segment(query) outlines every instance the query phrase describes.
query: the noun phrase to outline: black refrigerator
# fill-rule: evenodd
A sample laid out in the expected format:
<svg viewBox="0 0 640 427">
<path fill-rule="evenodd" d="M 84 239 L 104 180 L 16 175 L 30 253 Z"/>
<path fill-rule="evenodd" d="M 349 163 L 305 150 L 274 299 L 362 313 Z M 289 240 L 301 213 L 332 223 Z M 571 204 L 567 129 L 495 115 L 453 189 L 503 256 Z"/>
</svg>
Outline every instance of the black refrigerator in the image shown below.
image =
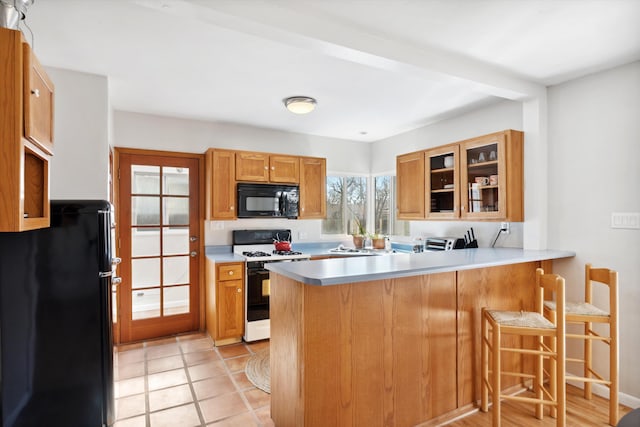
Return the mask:
<svg viewBox="0 0 640 427">
<path fill-rule="evenodd" d="M 112 425 L 114 421 L 112 321 L 111 310 L 112 266 L 111 237 L 111 206 L 107 201 L 84 200 L 80 201 L 51 201 L 51 228 L 15 233 L 0 233 L 0 382 L 2 427 L 99 427 Z"/>
</svg>

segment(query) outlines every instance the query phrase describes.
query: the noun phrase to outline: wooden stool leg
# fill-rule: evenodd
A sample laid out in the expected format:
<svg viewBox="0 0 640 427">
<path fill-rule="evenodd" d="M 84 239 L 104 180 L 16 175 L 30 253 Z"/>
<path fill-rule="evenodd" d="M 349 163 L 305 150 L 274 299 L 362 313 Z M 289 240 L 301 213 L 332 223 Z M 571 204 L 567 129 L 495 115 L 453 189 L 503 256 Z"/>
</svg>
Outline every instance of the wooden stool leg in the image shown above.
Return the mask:
<svg viewBox="0 0 640 427">
<path fill-rule="evenodd" d="M 616 319 L 614 317 L 609 325 L 610 329 L 610 382 L 611 380 L 609 399 L 610 397 L 609 420 L 609 424 L 614 427 L 618 422 L 619 400 L 618 402 L 619 383 L 618 366 L 619 361 L 618 346 L 618 331 Z"/>
<path fill-rule="evenodd" d="M 592 368 L 592 339 L 585 339 L 584 348 L 584 378 L 591 378 L 592 376 L 591 372 Z M 590 400 L 592 399 L 592 383 L 587 381 L 584 386 L 584 395 L 585 399 Z M 584 335 L 588 337 L 591 335 L 590 332 L 592 325 L 590 322 L 585 322 L 584 327 Z"/>
<path fill-rule="evenodd" d="M 543 363 L 544 359 L 542 355 L 535 356 L 535 370 L 534 387 L 534 391 L 536 399 L 541 400 L 543 397 L 542 385 L 543 383 Z M 535 415 L 537 419 L 543 419 L 543 405 L 540 403 L 535 403 Z M 543 346 L 542 347 L 543 337 L 539 335 L 536 339 L 536 346 L 537 350 L 542 350 Z"/>
<path fill-rule="evenodd" d="M 493 406 L 492 410 L 493 418 L 493 427 L 500 427 L 501 423 L 501 404 L 500 400 L 501 388 L 501 335 L 500 326 L 496 324 L 492 328 L 492 370 L 493 368 L 492 376 L 492 402 Z"/>
<path fill-rule="evenodd" d="M 551 394 L 553 399 L 557 401 L 558 391 L 556 385 L 556 379 L 558 374 L 557 367 L 559 362 L 557 358 L 551 357 L 549 360 L 550 377 L 549 381 Z M 550 337 L 550 347 L 553 353 L 557 353 L 557 337 Z M 551 406 L 550 410 L 550 414 L 552 418 L 557 418 L 557 406 Z M 551 319 L 550 320 L 556 325 L 556 311 L 552 311 L 550 315 Z"/>
<path fill-rule="evenodd" d="M 485 311 L 483 308 L 481 315 L 482 344 L 481 361 L 482 376 L 481 391 L 481 409 L 484 413 L 488 411 L 488 387 L 489 375 L 488 370 L 489 365 L 488 354 L 489 351 L 488 344 L 489 333 L 488 328 L 488 323 L 485 315 Z"/>
</svg>

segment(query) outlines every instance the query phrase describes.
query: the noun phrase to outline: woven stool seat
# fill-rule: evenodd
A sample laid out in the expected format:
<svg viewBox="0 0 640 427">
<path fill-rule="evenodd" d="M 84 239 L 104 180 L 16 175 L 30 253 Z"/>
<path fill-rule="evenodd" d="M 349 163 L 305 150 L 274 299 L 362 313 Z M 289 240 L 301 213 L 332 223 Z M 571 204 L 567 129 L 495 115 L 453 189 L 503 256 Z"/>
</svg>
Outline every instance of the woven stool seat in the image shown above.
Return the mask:
<svg viewBox="0 0 640 427">
<path fill-rule="evenodd" d="M 584 302 L 566 302 L 565 308 L 565 312 L 568 314 L 588 316 L 599 316 L 608 317 L 609 313 L 591 304 Z M 545 301 L 545 307 L 551 310 L 556 311 L 556 306 L 555 301 Z"/>
<path fill-rule="evenodd" d="M 487 312 L 496 322 L 503 326 L 549 329 L 554 329 L 555 325 L 543 316 L 536 312 L 516 311 L 487 310 Z"/>
</svg>

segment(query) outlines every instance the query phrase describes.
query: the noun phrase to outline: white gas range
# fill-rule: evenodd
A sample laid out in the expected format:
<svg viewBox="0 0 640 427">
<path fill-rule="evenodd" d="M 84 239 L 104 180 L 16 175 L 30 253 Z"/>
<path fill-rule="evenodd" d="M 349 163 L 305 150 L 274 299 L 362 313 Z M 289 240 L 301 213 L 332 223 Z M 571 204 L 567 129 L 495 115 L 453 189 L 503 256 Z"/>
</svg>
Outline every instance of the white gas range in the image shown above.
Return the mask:
<svg viewBox="0 0 640 427">
<path fill-rule="evenodd" d="M 233 250 L 234 254 L 244 257 L 246 261 L 245 288 L 245 327 L 244 340 L 248 342 L 270 338 L 269 302 L 270 288 L 269 271 L 264 267 L 264 263 L 277 262 L 287 262 L 308 260 L 311 255 L 296 251 L 276 251 L 274 241 L 291 241 L 291 230 L 233 230 Z"/>
</svg>

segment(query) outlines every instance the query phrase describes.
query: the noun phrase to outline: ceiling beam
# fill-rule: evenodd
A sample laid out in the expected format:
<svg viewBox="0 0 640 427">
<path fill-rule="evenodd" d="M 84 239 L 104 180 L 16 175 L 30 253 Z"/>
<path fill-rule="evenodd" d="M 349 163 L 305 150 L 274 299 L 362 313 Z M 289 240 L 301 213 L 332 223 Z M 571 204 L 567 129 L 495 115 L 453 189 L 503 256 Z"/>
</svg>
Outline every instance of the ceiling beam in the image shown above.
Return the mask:
<svg viewBox="0 0 640 427">
<path fill-rule="evenodd" d="M 374 34 L 333 20 L 314 11 L 308 3 L 282 2 L 269 3 L 246 1 L 230 1 L 166 0 L 159 2 L 152 0 L 137 0 L 136 4 L 185 18 L 195 19 L 206 23 L 348 61 L 392 72 L 401 72 L 436 81 L 450 81 L 454 79 L 468 85 L 469 89 L 493 96 L 518 101 L 537 97 L 545 92 L 544 86 L 531 82 L 493 65 L 431 46 L 412 44 L 406 41 L 393 40 L 386 36 Z M 268 4 L 268 8 L 255 6 Z"/>
</svg>

